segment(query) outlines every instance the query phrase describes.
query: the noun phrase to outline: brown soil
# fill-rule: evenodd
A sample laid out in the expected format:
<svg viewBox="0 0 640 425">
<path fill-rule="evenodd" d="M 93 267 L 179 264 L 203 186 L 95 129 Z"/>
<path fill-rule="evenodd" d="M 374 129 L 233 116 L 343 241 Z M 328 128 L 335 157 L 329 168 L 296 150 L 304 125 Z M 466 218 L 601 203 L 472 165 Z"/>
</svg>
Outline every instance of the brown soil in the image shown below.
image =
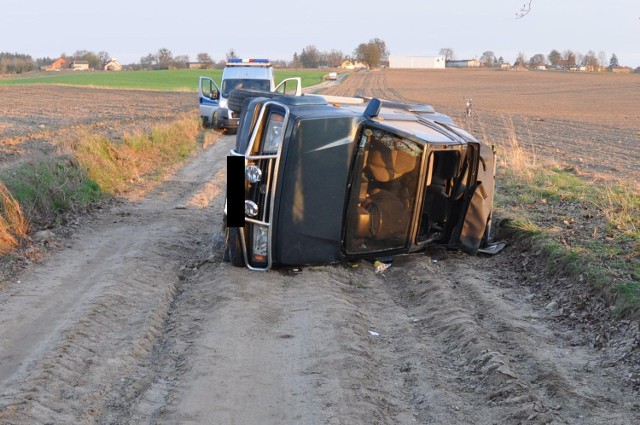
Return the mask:
<svg viewBox="0 0 640 425">
<path fill-rule="evenodd" d="M 221 262 L 222 216 L 225 156 L 234 138 L 222 136 L 141 202 L 123 201 L 83 219 L 70 239 L 51 234 L 44 243 L 61 247 L 0 287 L 0 423 L 310 424 L 508 423 L 631 424 L 640 422 L 638 349 L 640 341 L 637 321 L 602 320 L 612 313 L 577 282 L 543 274 L 526 247 L 511 247 L 496 257 L 476 257 L 437 251 L 397 258 L 389 270 L 377 274 L 370 263 L 340 264 L 256 273 Z M 402 72 L 358 73 L 332 92 L 414 100 L 416 93 Z M 472 94 L 478 114 L 501 116 L 507 112 L 481 108 L 483 95 Z M 577 120 L 541 114 L 544 124 L 556 119 L 579 129 Z M 93 99 L 94 90 L 74 89 L 82 99 Z M 178 103 L 188 108 L 187 95 L 177 93 Z M 437 107 L 458 110 L 457 100 Z M 416 73 L 414 87 L 422 87 L 422 73 Z M 581 307 L 571 300 L 580 296 Z"/>
</svg>

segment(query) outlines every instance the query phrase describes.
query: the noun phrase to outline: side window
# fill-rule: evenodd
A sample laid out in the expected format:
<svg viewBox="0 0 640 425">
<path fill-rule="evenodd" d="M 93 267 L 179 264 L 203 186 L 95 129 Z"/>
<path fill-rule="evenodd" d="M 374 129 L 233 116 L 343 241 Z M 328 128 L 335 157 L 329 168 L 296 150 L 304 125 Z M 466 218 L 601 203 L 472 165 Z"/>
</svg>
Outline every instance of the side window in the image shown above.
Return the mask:
<svg viewBox="0 0 640 425">
<path fill-rule="evenodd" d="M 421 159 L 423 154 L 422 146 L 412 141 L 378 129 L 365 128 L 360 141 L 362 152 L 362 163 L 360 175 L 356 176 L 349 205 L 348 228 L 345 243 L 348 253 L 358 253 L 382 251 L 396 249 L 406 246 L 410 223 L 417 192 Z"/>
<path fill-rule="evenodd" d="M 213 99 L 218 99 L 218 90 L 213 80 L 205 80 L 202 85 L 202 95 L 208 98 Z"/>
</svg>

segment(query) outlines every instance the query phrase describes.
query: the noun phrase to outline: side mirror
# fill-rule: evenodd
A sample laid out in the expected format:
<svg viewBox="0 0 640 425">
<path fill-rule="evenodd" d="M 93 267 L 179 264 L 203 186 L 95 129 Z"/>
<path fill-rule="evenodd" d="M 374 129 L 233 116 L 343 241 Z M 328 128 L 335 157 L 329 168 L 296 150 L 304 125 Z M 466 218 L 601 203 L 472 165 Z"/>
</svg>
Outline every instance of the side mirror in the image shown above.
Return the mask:
<svg viewBox="0 0 640 425">
<path fill-rule="evenodd" d="M 219 99 L 219 91 L 217 90 L 213 90 L 210 95 L 210 97 L 212 100 L 216 100 Z"/>
</svg>

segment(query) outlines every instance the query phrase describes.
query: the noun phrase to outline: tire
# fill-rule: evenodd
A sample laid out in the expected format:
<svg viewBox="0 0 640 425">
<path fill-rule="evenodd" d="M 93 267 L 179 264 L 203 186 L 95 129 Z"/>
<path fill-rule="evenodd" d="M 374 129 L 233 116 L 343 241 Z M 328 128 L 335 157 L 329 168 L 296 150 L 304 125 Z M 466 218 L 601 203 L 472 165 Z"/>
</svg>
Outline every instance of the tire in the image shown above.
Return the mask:
<svg viewBox="0 0 640 425">
<path fill-rule="evenodd" d="M 215 111 L 212 118 L 211 128 L 215 129 L 213 130 L 218 130 L 219 128 L 219 122 L 218 115 L 218 111 Z"/>
<path fill-rule="evenodd" d="M 269 92 L 257 90 L 238 89 L 231 91 L 228 100 L 228 108 L 233 111 L 238 113 L 242 113 L 242 107 L 245 99 L 256 97 L 268 98 L 271 99 L 281 95 L 278 93 Z"/>
<path fill-rule="evenodd" d="M 245 263 L 240 239 L 240 234 L 239 229 L 235 228 L 227 228 L 226 235 L 226 247 L 224 253 L 223 260 L 230 262 L 233 266 L 238 267 L 244 267 Z"/>
</svg>

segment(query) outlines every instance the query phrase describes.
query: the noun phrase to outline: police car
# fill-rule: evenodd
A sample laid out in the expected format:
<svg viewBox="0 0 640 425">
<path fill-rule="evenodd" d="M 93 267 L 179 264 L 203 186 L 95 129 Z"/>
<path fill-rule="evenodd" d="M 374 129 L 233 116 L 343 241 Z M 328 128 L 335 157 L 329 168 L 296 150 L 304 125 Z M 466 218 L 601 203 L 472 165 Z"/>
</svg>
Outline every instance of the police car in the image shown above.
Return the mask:
<svg viewBox="0 0 640 425">
<path fill-rule="evenodd" d="M 268 59 L 249 59 L 233 58 L 228 60 L 223 71 L 220 86 L 211 77 L 201 76 L 199 80 L 199 105 L 200 115 L 204 124 L 215 129 L 231 130 L 235 131 L 238 126 L 239 114 L 228 109 L 228 100 L 230 92 L 235 89 L 245 89 L 271 92 L 278 91 L 282 93 L 286 91 L 297 96 L 301 95 L 301 78 L 288 78 L 275 87 L 273 66 Z M 294 91 L 287 90 L 287 86 L 294 86 Z"/>
</svg>

